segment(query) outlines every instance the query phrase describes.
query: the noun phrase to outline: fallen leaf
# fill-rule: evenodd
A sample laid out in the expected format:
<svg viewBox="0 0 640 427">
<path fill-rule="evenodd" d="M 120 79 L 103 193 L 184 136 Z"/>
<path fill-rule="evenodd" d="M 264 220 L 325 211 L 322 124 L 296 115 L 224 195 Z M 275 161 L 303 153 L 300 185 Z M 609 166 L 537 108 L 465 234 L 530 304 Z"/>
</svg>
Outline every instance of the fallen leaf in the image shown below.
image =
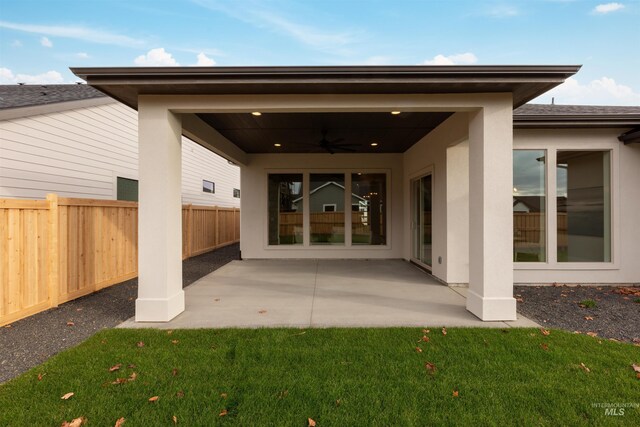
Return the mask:
<svg viewBox="0 0 640 427">
<path fill-rule="evenodd" d="M 640 287 L 617 287 L 611 292 L 623 295 L 625 295 L 640 296 Z"/>
<path fill-rule="evenodd" d="M 179 342 L 179 340 L 172 340 L 171 342 L 174 344 L 178 344 Z"/>
<path fill-rule="evenodd" d="M 70 422 L 65 421 L 64 420 L 60 427 L 79 427 L 84 424 L 85 424 L 87 420 L 86 419 L 85 417 L 79 417 L 74 419 Z"/>
<path fill-rule="evenodd" d="M 445 336 L 447 335 L 447 331 L 445 327 L 443 327 L 442 330 L 442 335 L 446 335 Z"/>
<path fill-rule="evenodd" d="M 172 376 L 177 376 L 178 372 L 179 372 L 177 368 L 173 368 L 171 374 L 172 372 Z"/>
<path fill-rule="evenodd" d="M 176 394 L 176 397 L 180 398 L 184 397 L 184 392 L 180 390 L 180 392 L 179 390 Z"/>
<path fill-rule="evenodd" d="M 426 362 L 425 365 L 425 367 L 431 374 L 435 373 L 436 369 L 436 365 L 430 362 Z"/>
<path fill-rule="evenodd" d="M 228 393 L 221 393 L 220 396 L 221 398 L 226 399 L 228 395 L 226 394 Z M 286 394 L 286 389 L 285 392 Z"/>
<path fill-rule="evenodd" d="M 76 324 L 72 321 L 69 321 L 65 324 L 68 326 L 73 326 Z"/>
<path fill-rule="evenodd" d="M 589 316 L 585 316 L 584 319 L 590 321 L 590 320 L 594 320 L 593 317 Z"/>
<path fill-rule="evenodd" d="M 137 346 L 137 347 L 141 348 L 145 346 L 145 343 L 141 341 L 136 344 Z"/>
<path fill-rule="evenodd" d="M 455 390 L 454 390 L 452 394 L 453 397 L 459 397 L 459 391 Z"/>
<path fill-rule="evenodd" d="M 427 334 L 431 332 L 430 331 L 429 329 L 423 329 L 422 332 L 423 334 Z"/>
<path fill-rule="evenodd" d="M 147 400 L 150 402 L 155 402 L 159 400 L 159 396 L 154 396 L 150 398 Z"/>
<path fill-rule="evenodd" d="M 110 372 L 118 371 L 122 366 L 122 364 L 117 364 L 113 366 L 112 365 L 109 369 L 109 373 Z"/>
<path fill-rule="evenodd" d="M 38 381 L 41 381 L 46 374 L 47 373 L 39 373 L 37 379 L 38 377 Z"/>
<path fill-rule="evenodd" d="M 546 336 L 550 335 L 550 331 L 546 329 L 542 328 L 540 328 L 540 333 L 541 331 L 542 335 Z"/>
<path fill-rule="evenodd" d="M 219 414 L 220 417 L 226 416 L 228 413 L 227 409 L 223 409 Z"/>
<path fill-rule="evenodd" d="M 125 418 L 123 417 L 122 417 L 118 419 L 115 424 L 114 427 L 119 427 L 123 426 L 125 422 Z"/>
<path fill-rule="evenodd" d="M 267 310 L 262 310 L 258 311 L 259 314 L 263 314 L 267 313 Z"/>
<path fill-rule="evenodd" d="M 341 404 L 341 399 L 337 399 L 335 403 L 338 408 Z"/>
<path fill-rule="evenodd" d="M 174 414 L 172 417 L 172 421 L 175 422 L 173 423 L 177 425 L 177 418 Z"/>
<path fill-rule="evenodd" d="M 596 337 L 598 334 L 595 332 L 590 331 L 585 334 L 592 337 Z"/>
<path fill-rule="evenodd" d="M 419 347 L 416 347 L 415 350 L 416 352 L 421 353 L 424 351 Z"/>
<path fill-rule="evenodd" d="M 640 365 L 636 365 L 635 363 L 631 365 L 633 369 L 635 372 L 640 373 Z"/>
<path fill-rule="evenodd" d="M 137 374 L 134 372 L 129 376 L 128 381 L 135 381 L 137 377 Z"/>
<path fill-rule="evenodd" d="M 574 330 L 574 334 L 582 334 L 582 332 L 576 330 L 575 332 Z"/>
<path fill-rule="evenodd" d="M 308 427 L 315 427 L 316 425 L 316 424 L 315 420 L 314 420 L 310 418 L 308 418 Z"/>
<path fill-rule="evenodd" d="M 430 340 L 430 338 L 429 337 L 425 335 L 425 336 L 422 337 L 421 341 L 425 342 L 429 342 Z"/>
<path fill-rule="evenodd" d="M 83 308 L 77 308 L 76 311 L 78 311 L 78 312 L 83 310 Z"/>
<path fill-rule="evenodd" d="M 542 349 L 546 351 L 550 350 L 549 349 L 549 346 L 547 344 L 543 343 L 542 342 L 541 347 Z"/>
<path fill-rule="evenodd" d="M 115 378 L 117 379 L 110 383 L 116 385 L 122 384 L 127 382 L 128 381 L 127 378 Z"/>
<path fill-rule="evenodd" d="M 135 369 L 137 366 L 134 364 L 130 364 L 126 366 L 128 367 L 127 368 L 131 369 Z"/>
<path fill-rule="evenodd" d="M 166 331 L 167 335 L 171 335 L 173 332 L 173 330 L 168 330 Z"/>
<path fill-rule="evenodd" d="M 585 372 L 589 373 L 590 371 L 590 369 L 583 363 L 580 364 L 581 370 L 582 368 Z"/>
<path fill-rule="evenodd" d="M 67 400 L 71 398 L 71 397 L 75 395 L 74 394 L 75 393 L 71 392 L 65 394 L 60 398 L 63 400 Z"/>
<path fill-rule="evenodd" d="M 5 324 L 4 328 L 12 328 L 12 325 L 10 324 L 6 325 Z"/>
<path fill-rule="evenodd" d="M 522 298 L 516 298 L 516 301 L 522 303 L 524 302 L 524 299 Z"/>
</svg>

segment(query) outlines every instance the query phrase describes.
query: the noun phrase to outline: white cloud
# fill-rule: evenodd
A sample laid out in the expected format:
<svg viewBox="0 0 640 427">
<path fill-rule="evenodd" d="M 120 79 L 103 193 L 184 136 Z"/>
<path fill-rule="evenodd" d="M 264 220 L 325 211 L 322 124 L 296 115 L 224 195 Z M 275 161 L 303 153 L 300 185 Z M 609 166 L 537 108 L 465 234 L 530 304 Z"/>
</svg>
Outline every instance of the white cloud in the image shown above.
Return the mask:
<svg viewBox="0 0 640 427">
<path fill-rule="evenodd" d="M 476 63 L 478 59 L 474 53 L 468 52 L 466 53 L 457 54 L 445 56 L 441 54 L 436 55 L 433 59 L 423 61 L 423 65 L 468 65 Z"/>
<path fill-rule="evenodd" d="M 23 45 L 21 41 L 16 39 L 11 43 L 11 47 L 16 47 L 14 48 L 22 47 Z"/>
<path fill-rule="evenodd" d="M 15 84 L 19 83 L 34 84 L 60 84 L 64 83 L 64 77 L 58 72 L 52 70 L 38 75 L 20 74 L 14 74 L 10 69 L 2 67 L 0 70 L 0 84 Z"/>
<path fill-rule="evenodd" d="M 84 52 L 80 52 L 76 54 L 76 57 L 83 59 L 87 59 L 91 56 Z"/>
<path fill-rule="evenodd" d="M 48 38 L 43 36 L 40 40 L 40 43 L 42 46 L 50 48 L 53 47 L 53 43 Z"/>
<path fill-rule="evenodd" d="M 600 4 L 596 6 L 593 10 L 593 13 L 605 14 L 623 9 L 625 7 L 623 4 L 615 2 L 611 2 L 613 3 Z"/>
<path fill-rule="evenodd" d="M 172 53 L 166 52 L 164 48 L 156 48 L 150 50 L 145 54 L 139 56 L 135 58 L 134 63 L 139 66 L 177 66 L 180 64 L 173 58 Z"/>
<path fill-rule="evenodd" d="M 30 33 L 40 34 L 49 36 L 69 38 L 103 44 L 117 45 L 127 47 L 140 47 L 146 44 L 144 41 L 126 36 L 101 30 L 76 26 L 61 26 L 39 25 L 12 23 L 13 22 L 0 21 L 0 28 L 4 28 L 14 30 Z"/>
<path fill-rule="evenodd" d="M 216 65 L 216 63 L 213 59 L 208 57 L 204 52 L 200 52 L 197 56 L 197 62 L 194 66 L 212 66 Z"/>
<path fill-rule="evenodd" d="M 599 105 L 640 105 L 640 92 L 634 91 L 631 87 L 619 84 L 612 78 L 604 77 L 597 79 L 585 84 L 581 84 L 576 78 L 570 77 L 561 85 L 553 89 L 535 100 L 534 102 L 540 102 L 549 103 L 553 96 L 556 104 Z"/>
<path fill-rule="evenodd" d="M 214 11 L 224 13 L 234 18 L 259 28 L 267 29 L 274 32 L 285 35 L 301 43 L 322 51 L 338 54 L 345 54 L 349 52 L 344 47 L 356 41 L 355 34 L 330 28 L 320 28 L 294 21 L 272 11 L 264 9 L 263 3 L 253 3 L 245 5 L 241 2 L 234 3 L 232 8 L 221 2 L 214 0 L 192 0 L 196 4 Z"/>
</svg>

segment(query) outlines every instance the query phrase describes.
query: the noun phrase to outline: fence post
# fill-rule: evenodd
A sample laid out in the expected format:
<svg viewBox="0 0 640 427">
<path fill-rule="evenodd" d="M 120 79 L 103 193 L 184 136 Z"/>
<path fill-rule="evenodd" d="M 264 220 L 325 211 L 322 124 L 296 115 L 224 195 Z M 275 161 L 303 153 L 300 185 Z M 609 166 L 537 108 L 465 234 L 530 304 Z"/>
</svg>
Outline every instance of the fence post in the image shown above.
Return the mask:
<svg viewBox="0 0 640 427">
<path fill-rule="evenodd" d="M 217 248 L 219 245 L 220 240 L 219 231 L 219 210 L 217 205 L 215 208 L 215 247 Z"/>
<path fill-rule="evenodd" d="M 48 254 L 49 258 L 48 273 L 48 288 L 50 307 L 58 307 L 60 289 L 59 270 L 59 215 L 58 198 L 57 194 L 47 194 L 46 198 L 49 202 L 48 223 L 49 230 L 48 237 Z"/>
<path fill-rule="evenodd" d="M 237 230 L 238 222 L 236 216 L 237 211 L 236 208 L 233 208 L 233 238 L 234 244 L 238 239 L 238 235 Z"/>
<path fill-rule="evenodd" d="M 193 213 L 192 204 L 188 204 L 187 207 L 187 251 L 186 258 L 190 258 L 192 254 L 193 230 Z"/>
</svg>

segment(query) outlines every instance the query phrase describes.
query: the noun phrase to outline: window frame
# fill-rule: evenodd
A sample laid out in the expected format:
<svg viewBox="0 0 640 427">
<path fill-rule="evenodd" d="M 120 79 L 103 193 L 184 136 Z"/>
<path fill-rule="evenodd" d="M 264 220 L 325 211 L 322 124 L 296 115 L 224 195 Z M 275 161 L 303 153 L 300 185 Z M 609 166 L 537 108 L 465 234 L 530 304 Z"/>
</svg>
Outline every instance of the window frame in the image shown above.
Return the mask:
<svg viewBox="0 0 640 427">
<path fill-rule="evenodd" d="M 202 191 L 203 193 L 212 194 L 216 194 L 216 186 L 214 181 L 211 181 L 204 179 L 202 181 Z M 209 183 L 212 184 L 212 191 L 208 191 L 205 186 L 205 183 Z"/>
<path fill-rule="evenodd" d="M 557 141 L 546 143 L 540 143 L 533 140 L 522 142 L 514 141 L 513 150 L 546 150 L 547 155 L 546 174 L 546 190 L 547 208 L 546 229 L 547 235 L 546 244 L 547 258 L 546 262 L 513 262 L 514 270 L 616 270 L 620 268 L 619 259 L 619 253 L 620 231 L 618 226 L 620 222 L 619 193 L 619 141 L 611 142 L 590 143 L 587 147 L 580 137 L 568 140 L 558 139 Z M 557 179 L 556 168 L 558 151 L 592 151 L 597 152 L 608 151 L 610 155 L 610 192 L 611 198 L 610 207 L 611 229 L 610 237 L 611 261 L 595 262 L 558 262 L 557 257 Z"/>
</svg>

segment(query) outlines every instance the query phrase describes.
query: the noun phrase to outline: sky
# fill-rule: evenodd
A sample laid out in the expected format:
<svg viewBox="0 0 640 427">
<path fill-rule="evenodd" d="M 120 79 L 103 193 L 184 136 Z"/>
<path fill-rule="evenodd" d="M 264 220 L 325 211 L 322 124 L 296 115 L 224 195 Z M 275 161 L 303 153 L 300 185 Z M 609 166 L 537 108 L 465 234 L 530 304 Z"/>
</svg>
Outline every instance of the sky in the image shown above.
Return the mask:
<svg viewBox="0 0 640 427">
<path fill-rule="evenodd" d="M 552 96 L 557 104 L 640 105 L 640 0 L 625 0 L 618 2 L 578 0 L 425 0 L 419 1 L 385 0 L 83 0 L 0 0 L 0 84 L 72 83 L 80 80 L 69 71 L 69 67 L 131 66 L 366 65 L 583 65 L 581 70 L 561 86 L 534 100 L 540 103 L 550 103 Z"/>
</svg>

